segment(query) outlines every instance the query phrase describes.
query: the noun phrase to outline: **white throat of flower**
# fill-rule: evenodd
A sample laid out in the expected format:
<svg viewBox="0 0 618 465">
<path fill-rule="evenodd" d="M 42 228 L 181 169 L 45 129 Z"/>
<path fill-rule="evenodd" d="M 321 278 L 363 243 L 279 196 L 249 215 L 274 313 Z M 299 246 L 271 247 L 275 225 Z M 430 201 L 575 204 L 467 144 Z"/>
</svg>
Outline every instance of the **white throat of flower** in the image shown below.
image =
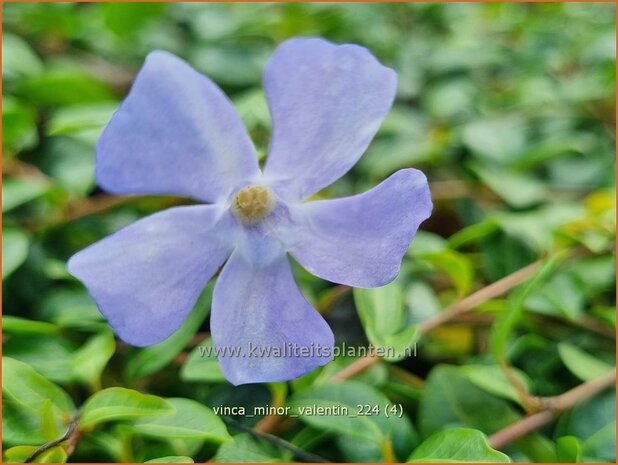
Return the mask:
<svg viewBox="0 0 618 465">
<path fill-rule="evenodd" d="M 250 185 L 239 190 L 234 199 L 231 208 L 232 212 L 246 225 L 254 224 L 267 217 L 274 209 L 276 205 L 276 197 L 273 191 L 268 187 L 256 185 Z"/>
</svg>

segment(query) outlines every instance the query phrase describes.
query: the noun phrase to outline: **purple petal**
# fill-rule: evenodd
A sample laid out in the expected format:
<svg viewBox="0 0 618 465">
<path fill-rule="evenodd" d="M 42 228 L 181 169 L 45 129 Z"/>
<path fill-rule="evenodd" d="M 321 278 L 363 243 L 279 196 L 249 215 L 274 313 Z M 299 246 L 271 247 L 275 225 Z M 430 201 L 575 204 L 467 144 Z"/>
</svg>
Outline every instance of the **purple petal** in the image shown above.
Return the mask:
<svg viewBox="0 0 618 465">
<path fill-rule="evenodd" d="M 430 216 L 432 205 L 431 197 L 426 177 L 422 172 L 414 169 L 405 169 L 397 172 L 371 190 L 359 195 L 339 199 L 308 202 L 292 208 L 287 217 L 278 217 L 278 233 L 292 255 L 311 273 L 329 281 L 357 287 L 377 287 L 391 282 L 398 275 L 402 259 L 421 222 Z"/>
<path fill-rule="evenodd" d="M 190 197 L 207 202 L 214 202 L 228 194 L 231 189 L 242 184 L 259 173 L 256 153 L 248 134 L 230 102 L 215 84 L 192 68 L 187 63 L 167 52 L 157 51 L 149 54 L 132 87 L 131 91 L 104 130 L 97 144 L 96 178 L 104 189 L 117 194 L 172 194 Z"/>
<path fill-rule="evenodd" d="M 212 341 L 219 352 L 218 357 L 226 378 L 235 385 L 250 383 L 284 381 L 298 377 L 330 361 L 334 342 L 332 331 L 319 313 L 310 306 L 300 292 L 294 280 L 288 260 L 281 251 L 279 258 L 262 268 L 254 267 L 241 253 L 235 252 L 225 266 L 215 286 L 211 318 Z M 234 354 L 234 350 L 240 350 L 242 354 Z M 281 353 L 276 353 L 277 347 Z"/>
<path fill-rule="evenodd" d="M 149 216 L 84 249 L 72 257 L 68 263 L 69 271 L 84 283 L 103 314 L 120 338 L 129 343 L 138 346 L 152 345 L 165 339 L 177 330 L 190 312 L 204 287 L 231 252 L 232 246 L 230 239 L 234 234 L 229 216 L 218 207 L 201 205 L 174 208 Z"/>
<path fill-rule="evenodd" d="M 265 90 L 273 121 L 273 132 L 264 174 L 276 183 L 288 186 L 290 198 L 302 199 L 329 185 L 347 172 L 357 161 L 366 149 L 392 104 L 396 92 L 397 78 L 394 71 L 381 65 L 368 50 L 360 46 L 348 44 L 338 46 L 321 39 L 291 39 L 280 45 L 266 67 L 264 79 Z"/>
</svg>

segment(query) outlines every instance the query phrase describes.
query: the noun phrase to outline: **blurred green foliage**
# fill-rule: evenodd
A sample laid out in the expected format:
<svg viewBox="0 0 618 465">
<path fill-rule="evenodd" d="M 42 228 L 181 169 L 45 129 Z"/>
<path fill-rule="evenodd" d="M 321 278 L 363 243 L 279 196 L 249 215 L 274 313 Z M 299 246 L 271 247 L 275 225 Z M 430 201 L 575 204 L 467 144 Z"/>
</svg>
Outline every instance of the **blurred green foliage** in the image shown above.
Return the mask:
<svg viewBox="0 0 618 465">
<path fill-rule="evenodd" d="M 485 4 L 395 4 L 7 3 L 3 5 L 2 205 L 3 217 L 3 459 L 23 462 L 39 445 L 62 436 L 78 412 L 79 442 L 64 442 L 39 455 L 37 461 L 237 462 L 307 460 L 302 451 L 333 461 L 615 461 L 615 395 L 610 390 L 589 400 L 543 428 L 507 446 L 502 453 L 490 449 L 485 436 L 525 416 L 525 401 L 498 363 L 511 366 L 520 389 L 532 396 L 554 396 L 608 371 L 615 363 L 615 6 L 609 3 Z M 154 49 L 172 50 L 217 82 L 230 96 L 264 157 L 271 126 L 260 82 L 263 64 L 280 41 L 300 34 L 365 45 L 400 75 L 397 102 L 367 153 L 349 174 L 319 195 L 326 197 L 348 195 L 370 188 L 397 169 L 412 166 L 424 169 L 430 180 L 436 208 L 406 255 L 400 278 L 382 289 L 354 291 L 320 281 L 297 267 L 297 278 L 306 296 L 330 321 L 339 343 L 407 346 L 420 337 L 417 325 L 431 320 L 449 305 L 539 259 L 545 262 L 533 279 L 505 295 L 485 301 L 472 312 L 422 334 L 416 356 L 379 362 L 345 383 L 333 384 L 330 377 L 354 360 L 342 356 L 320 370 L 287 384 L 232 386 L 223 379 L 216 360 L 200 357 L 198 344 L 210 344 L 207 321 L 211 287 L 206 289 L 191 318 L 174 337 L 156 346 L 140 350 L 116 341 L 82 286 L 67 274 L 65 262 L 72 253 L 142 216 L 183 201 L 166 197 L 115 199 L 96 189 L 93 146 L 103 126 L 127 91 L 146 54 Z M 287 447 L 245 432 L 261 418 L 216 416 L 212 407 L 286 405 L 295 409 L 313 405 L 402 405 L 402 416 L 369 415 L 356 417 L 302 416 L 276 430 Z"/>
</svg>

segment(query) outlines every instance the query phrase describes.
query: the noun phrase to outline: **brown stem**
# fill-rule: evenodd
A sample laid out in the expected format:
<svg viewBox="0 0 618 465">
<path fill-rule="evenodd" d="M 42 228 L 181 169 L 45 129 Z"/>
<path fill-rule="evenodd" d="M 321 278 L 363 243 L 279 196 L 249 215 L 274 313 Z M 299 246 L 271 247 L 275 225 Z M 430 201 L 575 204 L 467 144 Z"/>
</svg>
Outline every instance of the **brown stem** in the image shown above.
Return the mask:
<svg viewBox="0 0 618 465">
<path fill-rule="evenodd" d="M 482 288 L 452 305 L 431 319 L 419 325 L 420 334 L 424 334 L 459 315 L 470 310 L 491 299 L 499 296 L 505 293 L 529 278 L 535 273 L 543 262 L 543 260 L 538 260 L 527 266 L 489 285 Z"/>
<path fill-rule="evenodd" d="M 518 421 L 500 430 L 489 437 L 489 444 L 494 448 L 499 449 L 549 423 L 561 412 L 568 410 L 580 402 L 592 397 L 604 390 L 616 382 L 616 368 L 595 379 L 584 383 L 558 396 L 542 399 L 539 401 L 545 406 L 544 410 L 525 417 Z"/>
<path fill-rule="evenodd" d="M 65 441 L 68 441 L 66 449 L 67 456 L 71 455 L 75 448 L 78 440 L 81 433 L 77 427 L 80 419 L 81 413 L 78 411 L 73 418 L 72 418 L 64 435 L 54 440 L 44 444 L 39 447 L 29 456 L 25 459 L 24 463 L 31 463 L 41 454 Z"/>
<path fill-rule="evenodd" d="M 477 291 L 452 305 L 429 320 L 419 325 L 419 334 L 426 334 L 434 328 L 466 312 L 491 299 L 501 295 L 518 285 L 533 275 L 538 269 L 543 261 L 539 260 Z M 335 381 L 341 381 L 353 377 L 378 362 L 380 358 L 374 355 L 369 355 L 355 361 L 336 374 L 331 378 Z"/>
<path fill-rule="evenodd" d="M 355 361 L 334 375 L 330 378 L 334 381 L 341 381 L 347 379 L 356 375 L 377 363 L 381 359 L 376 355 L 371 354 L 361 358 Z"/>
</svg>

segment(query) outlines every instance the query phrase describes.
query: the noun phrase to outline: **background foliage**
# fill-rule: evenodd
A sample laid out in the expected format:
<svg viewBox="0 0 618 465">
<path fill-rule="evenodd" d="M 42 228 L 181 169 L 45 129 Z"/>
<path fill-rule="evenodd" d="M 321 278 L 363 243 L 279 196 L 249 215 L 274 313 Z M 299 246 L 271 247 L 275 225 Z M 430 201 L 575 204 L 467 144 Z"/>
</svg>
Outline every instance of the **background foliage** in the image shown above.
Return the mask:
<svg viewBox="0 0 618 465">
<path fill-rule="evenodd" d="M 494 451 L 485 437 L 530 413 L 532 396 L 555 396 L 609 371 L 615 364 L 615 156 L 615 13 L 613 4 L 147 4 L 4 3 L 3 8 L 3 184 L 3 445 L 5 461 L 22 461 L 40 445 L 63 435 L 79 407 L 82 416 L 69 439 L 37 456 L 39 461 L 277 461 L 325 459 L 331 461 L 506 461 L 615 461 L 615 394 L 606 390 L 539 429 Z M 397 102 L 364 158 L 350 173 L 320 195 L 329 198 L 368 190 L 399 167 L 422 168 L 431 180 L 435 209 L 405 258 L 402 274 L 394 284 L 376 290 L 356 291 L 326 283 L 297 268 L 297 278 L 305 294 L 333 326 L 338 343 L 406 346 L 419 338 L 416 356 L 382 361 L 338 384 L 330 378 L 353 360 L 342 357 L 316 372 L 287 384 L 232 386 L 223 379 L 216 360 L 200 357 L 196 346 L 208 343 L 209 286 L 182 330 L 167 341 L 146 349 L 132 348 L 115 339 L 82 286 L 67 274 L 65 262 L 72 253 L 146 214 L 185 201 L 173 198 L 116 198 L 97 190 L 93 177 L 93 144 L 149 51 L 164 48 L 182 56 L 225 88 L 247 125 L 263 157 L 271 125 L 260 82 L 263 64 L 279 42 L 295 35 L 317 35 L 336 41 L 362 43 L 400 74 Z M 213 406 L 289 405 L 293 408 L 315 405 L 402 405 L 403 416 L 268 418 L 214 415 Z M 418 331 L 450 305 L 539 259 L 543 265 L 528 273 L 532 279 L 425 331 Z M 255 426 L 276 436 L 263 437 L 250 430 Z"/>
</svg>

